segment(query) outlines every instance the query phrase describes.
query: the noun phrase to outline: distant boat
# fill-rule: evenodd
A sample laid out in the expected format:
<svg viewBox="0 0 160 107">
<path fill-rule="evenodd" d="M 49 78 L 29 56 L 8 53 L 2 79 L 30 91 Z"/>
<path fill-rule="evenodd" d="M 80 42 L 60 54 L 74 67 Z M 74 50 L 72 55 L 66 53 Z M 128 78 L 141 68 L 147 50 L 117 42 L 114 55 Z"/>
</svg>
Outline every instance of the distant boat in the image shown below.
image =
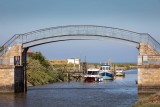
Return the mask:
<svg viewBox="0 0 160 107">
<path fill-rule="evenodd" d="M 111 70 L 111 66 L 106 64 L 102 65 L 101 65 L 99 74 L 103 79 L 104 80 L 113 80 L 114 78 L 114 74 Z"/>
<path fill-rule="evenodd" d="M 115 71 L 115 75 L 118 76 L 125 76 L 125 73 L 123 69 L 118 69 Z"/>
<path fill-rule="evenodd" d="M 85 75 L 84 76 L 84 81 L 87 82 L 97 82 L 101 81 L 102 78 L 99 74 L 99 69 L 95 68 L 91 68 L 87 70 L 87 74 Z"/>
</svg>

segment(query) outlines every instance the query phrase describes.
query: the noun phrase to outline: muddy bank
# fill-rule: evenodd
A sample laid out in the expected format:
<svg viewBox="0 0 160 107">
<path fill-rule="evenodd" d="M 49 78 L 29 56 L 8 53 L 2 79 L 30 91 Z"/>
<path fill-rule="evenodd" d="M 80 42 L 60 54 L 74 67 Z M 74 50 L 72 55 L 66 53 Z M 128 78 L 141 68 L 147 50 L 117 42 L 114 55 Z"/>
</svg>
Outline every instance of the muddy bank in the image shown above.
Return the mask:
<svg viewBox="0 0 160 107">
<path fill-rule="evenodd" d="M 132 107 L 160 107 L 160 92 L 156 92 L 158 93 L 154 94 L 144 97 L 140 99 L 134 104 L 133 103 Z"/>
</svg>

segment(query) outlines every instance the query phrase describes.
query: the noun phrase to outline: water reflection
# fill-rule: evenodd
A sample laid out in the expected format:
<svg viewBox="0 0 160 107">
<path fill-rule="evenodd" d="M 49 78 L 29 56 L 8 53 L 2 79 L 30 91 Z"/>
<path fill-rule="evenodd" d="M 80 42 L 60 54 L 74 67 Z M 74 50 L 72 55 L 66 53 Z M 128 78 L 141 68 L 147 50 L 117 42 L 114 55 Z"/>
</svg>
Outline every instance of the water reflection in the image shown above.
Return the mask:
<svg viewBox="0 0 160 107">
<path fill-rule="evenodd" d="M 123 80 L 125 77 L 126 76 L 116 76 L 116 78 L 115 79 L 119 81 Z"/>
<path fill-rule="evenodd" d="M 26 103 L 26 94 L 18 94 L 6 93 L 4 94 L 0 94 L 0 107 L 20 107 L 24 106 L 25 107 Z"/>
<path fill-rule="evenodd" d="M 31 87 L 28 88 L 28 90 L 27 94 L 0 94 L 0 107 L 83 107 L 93 106 L 106 107 L 127 107 L 137 100 L 137 85 L 135 84 L 135 80 L 137 80 L 137 74 L 136 70 L 132 70 L 134 71 L 127 71 L 125 77 L 116 77 L 114 80 L 110 81 L 105 81 L 98 83 L 91 83 L 77 82 L 73 81 L 69 83 L 68 82 L 62 83 L 58 83 L 41 86 Z"/>
</svg>

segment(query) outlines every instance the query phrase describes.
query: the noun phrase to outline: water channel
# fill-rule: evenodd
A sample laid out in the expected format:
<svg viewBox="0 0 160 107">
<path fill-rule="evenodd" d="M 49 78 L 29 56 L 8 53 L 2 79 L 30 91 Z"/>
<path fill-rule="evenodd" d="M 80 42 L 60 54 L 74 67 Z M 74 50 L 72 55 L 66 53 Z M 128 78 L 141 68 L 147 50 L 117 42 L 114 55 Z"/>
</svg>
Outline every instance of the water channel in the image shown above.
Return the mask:
<svg viewBox="0 0 160 107">
<path fill-rule="evenodd" d="M 138 96 L 137 93 L 137 86 L 135 81 L 137 80 L 137 69 L 133 69 L 133 70 L 126 71 L 126 75 L 124 78 L 120 77 L 116 77 L 115 80 L 111 81 L 105 81 L 97 83 L 90 83 L 78 82 L 74 81 L 70 82 L 57 83 L 40 86 L 33 87 L 29 87 L 28 90 L 27 94 L 0 94 L 0 107 L 129 107 L 136 101 Z"/>
</svg>

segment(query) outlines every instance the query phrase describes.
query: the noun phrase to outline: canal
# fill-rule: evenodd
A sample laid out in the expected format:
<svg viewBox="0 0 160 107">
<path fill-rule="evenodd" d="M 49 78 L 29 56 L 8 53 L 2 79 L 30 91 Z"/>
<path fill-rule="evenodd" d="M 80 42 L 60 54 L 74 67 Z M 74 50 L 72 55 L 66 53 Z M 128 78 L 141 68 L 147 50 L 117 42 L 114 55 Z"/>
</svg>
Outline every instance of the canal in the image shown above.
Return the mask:
<svg viewBox="0 0 160 107">
<path fill-rule="evenodd" d="M 46 85 L 33 87 L 29 87 L 28 90 L 27 94 L 0 94 L 0 107 L 129 107 L 136 101 L 138 96 L 137 93 L 137 86 L 135 81 L 137 80 L 137 69 L 132 70 L 126 71 L 126 75 L 124 78 L 120 77 L 115 78 L 115 80 L 111 81 L 105 81 L 97 83 L 90 83 L 78 82 L 74 81 L 70 82 L 57 83 Z"/>
</svg>

